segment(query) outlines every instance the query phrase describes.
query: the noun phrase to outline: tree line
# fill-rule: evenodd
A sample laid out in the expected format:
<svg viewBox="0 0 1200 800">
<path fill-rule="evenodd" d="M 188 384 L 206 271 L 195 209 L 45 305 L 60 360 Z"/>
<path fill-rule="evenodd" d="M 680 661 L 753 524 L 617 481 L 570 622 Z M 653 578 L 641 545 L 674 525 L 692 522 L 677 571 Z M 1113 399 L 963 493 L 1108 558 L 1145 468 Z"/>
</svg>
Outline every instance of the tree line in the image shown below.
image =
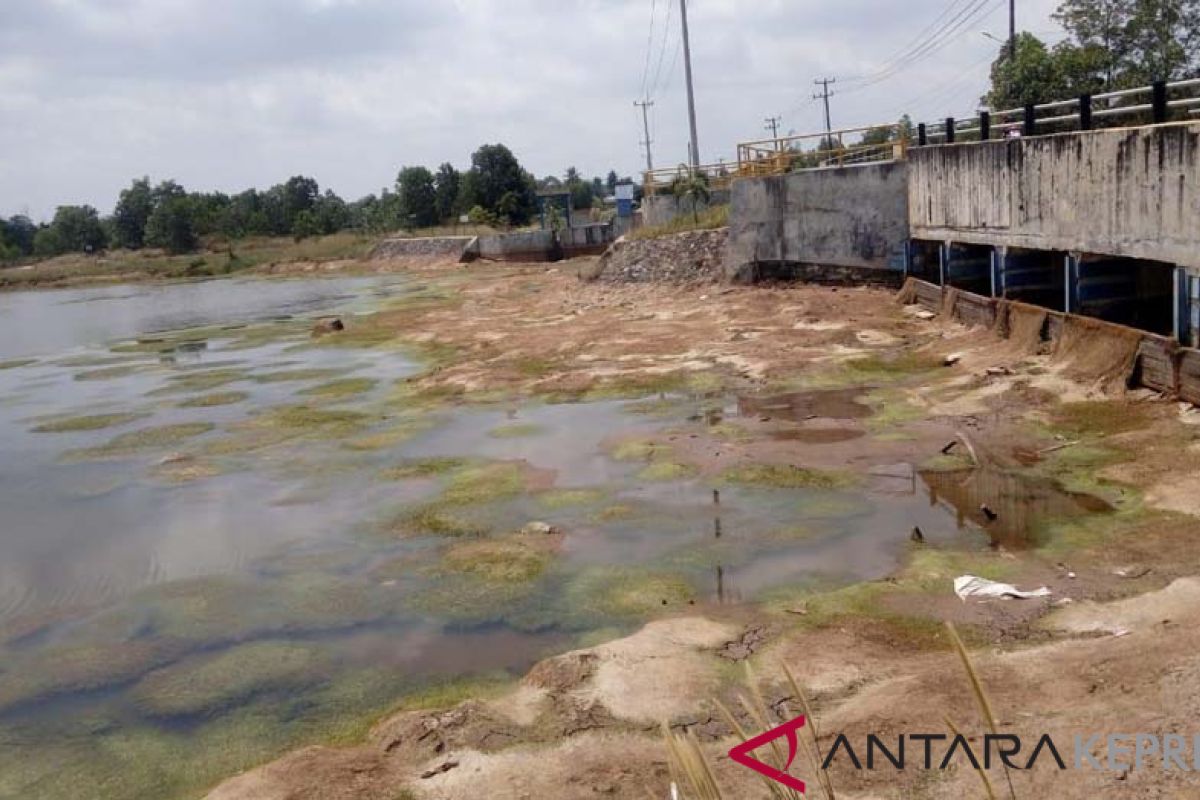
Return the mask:
<svg viewBox="0 0 1200 800">
<path fill-rule="evenodd" d="M 991 69 L 991 89 L 982 101 L 995 110 L 1144 86 L 1158 80 L 1171 81 L 1195 76 L 1200 70 L 1200 0 L 1064 0 L 1053 16 L 1069 36 L 1051 47 L 1029 32 L 1018 35 L 1014 56 L 1006 43 Z"/>
<path fill-rule="evenodd" d="M 120 193 L 111 216 L 103 216 L 91 205 L 58 206 L 51 222 L 38 224 L 23 215 L 0 219 L 0 261 L 111 249 L 159 248 L 175 255 L 198 249 L 203 238 L 216 236 L 233 243 L 250 236 L 292 236 L 298 240 L 348 230 L 379 234 L 404 229 L 428 228 L 467 216 L 473 223 L 505 227 L 527 225 L 538 213 L 538 190 L 570 191 L 575 209 L 589 209 L 599 200 L 614 193 L 619 180 L 614 170 L 605 178 L 583 179 L 574 167 L 567 170 L 565 181 L 552 176 L 539 180 L 522 167 L 510 149 L 502 144 L 483 145 L 472 154 L 470 168 L 461 172 L 448 162 L 433 171 L 421 166 L 403 167 L 391 187 L 349 203 L 310 177 L 295 176 L 264 191 L 253 189 L 231 195 L 220 192 L 190 192 L 172 179 L 153 184 L 148 177 L 136 179 Z"/>
</svg>

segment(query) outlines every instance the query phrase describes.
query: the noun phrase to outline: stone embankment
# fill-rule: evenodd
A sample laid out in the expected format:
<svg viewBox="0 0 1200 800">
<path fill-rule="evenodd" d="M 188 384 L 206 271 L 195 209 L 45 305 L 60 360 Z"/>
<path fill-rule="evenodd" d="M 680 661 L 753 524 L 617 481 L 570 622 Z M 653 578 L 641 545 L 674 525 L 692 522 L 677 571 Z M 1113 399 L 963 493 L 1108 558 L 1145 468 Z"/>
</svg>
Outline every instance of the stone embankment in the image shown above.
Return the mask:
<svg viewBox="0 0 1200 800">
<path fill-rule="evenodd" d="M 383 240 L 373 249 L 369 257 L 373 261 L 401 260 L 434 263 L 438 262 L 455 263 L 470 260 L 466 255 L 474 250 L 476 237 L 394 237 Z"/>
<path fill-rule="evenodd" d="M 621 238 L 601 258 L 588 277 L 593 280 L 615 283 L 646 283 L 650 282 L 682 284 L 713 283 L 721 281 L 728 232 L 726 228 L 712 230 L 687 232 L 649 239 L 633 240 Z"/>
</svg>

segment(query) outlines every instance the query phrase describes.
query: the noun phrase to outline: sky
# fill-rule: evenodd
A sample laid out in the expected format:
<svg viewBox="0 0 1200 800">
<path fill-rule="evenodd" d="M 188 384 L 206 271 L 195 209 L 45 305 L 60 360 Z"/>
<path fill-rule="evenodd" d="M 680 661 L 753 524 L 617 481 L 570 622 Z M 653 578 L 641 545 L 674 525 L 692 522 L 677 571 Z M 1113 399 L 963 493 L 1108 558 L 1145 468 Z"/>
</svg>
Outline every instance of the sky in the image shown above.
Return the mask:
<svg viewBox="0 0 1200 800">
<path fill-rule="evenodd" d="M 177 180 L 190 190 L 237 192 L 249 187 L 266 188 L 301 173 L 350 200 L 392 185 L 401 166 L 451 163 L 463 169 L 480 144 L 504 142 L 536 176 L 561 175 L 573 165 L 588 177 L 615 169 L 624 177 L 644 169 L 642 118 L 633 101 L 650 96 L 654 164 L 666 168 L 686 161 L 688 133 L 677 0 L 0 0 L 0 217 L 20 213 L 47 220 L 59 204 L 89 204 L 110 214 L 119 191 L 139 176 Z M 765 117 L 782 116 L 781 133 L 811 133 L 823 128 L 823 108 L 812 96 L 816 77 L 836 77 L 831 107 L 834 128 L 888 122 L 907 112 L 920 122 L 975 111 L 998 45 L 982 32 L 1004 38 L 1008 26 L 1005 0 L 753 0 L 690 0 L 688 5 L 701 157 L 706 164 L 735 158 L 737 142 L 763 138 Z M 1058 0 L 1019 0 L 1017 26 L 1052 42 L 1063 37 L 1050 16 Z M 929 36 L 956 19 L 962 24 L 929 42 Z"/>
</svg>

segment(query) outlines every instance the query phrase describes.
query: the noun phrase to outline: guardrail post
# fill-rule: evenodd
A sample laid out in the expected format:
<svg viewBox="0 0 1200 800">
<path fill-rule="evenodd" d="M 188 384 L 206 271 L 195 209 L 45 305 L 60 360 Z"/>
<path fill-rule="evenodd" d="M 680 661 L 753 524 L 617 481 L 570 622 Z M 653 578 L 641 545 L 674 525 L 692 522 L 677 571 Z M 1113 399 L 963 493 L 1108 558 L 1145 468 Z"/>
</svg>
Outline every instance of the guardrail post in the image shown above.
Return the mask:
<svg viewBox="0 0 1200 800">
<path fill-rule="evenodd" d="M 927 127 L 925 123 L 920 123 L 918 126 L 918 146 L 926 146 L 928 142 L 927 137 Z"/>
<path fill-rule="evenodd" d="M 955 143 L 955 121 L 953 117 L 948 117 L 945 122 L 945 141 L 947 144 L 951 144 Z"/>
<path fill-rule="evenodd" d="M 1024 115 L 1023 134 L 1026 136 L 1032 136 L 1036 135 L 1036 110 L 1034 104 L 1027 104 L 1024 108 Z"/>
<path fill-rule="evenodd" d="M 1153 81 L 1152 90 L 1153 122 L 1157 124 L 1166 122 L 1168 117 L 1167 90 L 1166 81 Z"/>
<path fill-rule="evenodd" d="M 981 111 L 979 116 L 980 132 L 980 141 L 988 141 L 990 138 L 990 113 L 987 111 Z"/>
<path fill-rule="evenodd" d="M 1080 130 L 1084 131 L 1088 131 L 1092 130 L 1092 98 L 1091 94 L 1084 94 L 1079 97 L 1079 108 Z"/>
</svg>

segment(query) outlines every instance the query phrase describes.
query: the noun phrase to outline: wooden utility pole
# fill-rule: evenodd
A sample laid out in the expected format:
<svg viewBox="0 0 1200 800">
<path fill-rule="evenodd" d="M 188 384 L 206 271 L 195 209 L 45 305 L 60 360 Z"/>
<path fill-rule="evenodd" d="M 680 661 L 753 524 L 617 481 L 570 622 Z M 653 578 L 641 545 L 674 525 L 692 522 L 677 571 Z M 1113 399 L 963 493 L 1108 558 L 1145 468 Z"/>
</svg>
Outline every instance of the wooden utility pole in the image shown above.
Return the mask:
<svg viewBox="0 0 1200 800">
<path fill-rule="evenodd" d="M 641 108 L 643 117 L 644 129 L 645 138 L 642 143 L 645 148 L 646 162 L 646 168 L 648 172 L 653 172 L 653 166 L 651 146 L 652 142 L 650 134 L 648 119 L 648 108 L 653 106 L 654 102 L 648 99 L 644 101 L 634 101 L 634 105 Z"/>
<path fill-rule="evenodd" d="M 690 157 L 689 162 L 693 169 L 699 167 L 700 163 L 692 68 L 686 0 L 680 0 L 681 16 L 681 26 L 685 65 L 685 70 L 690 131 Z"/>
</svg>

